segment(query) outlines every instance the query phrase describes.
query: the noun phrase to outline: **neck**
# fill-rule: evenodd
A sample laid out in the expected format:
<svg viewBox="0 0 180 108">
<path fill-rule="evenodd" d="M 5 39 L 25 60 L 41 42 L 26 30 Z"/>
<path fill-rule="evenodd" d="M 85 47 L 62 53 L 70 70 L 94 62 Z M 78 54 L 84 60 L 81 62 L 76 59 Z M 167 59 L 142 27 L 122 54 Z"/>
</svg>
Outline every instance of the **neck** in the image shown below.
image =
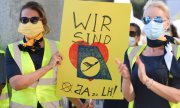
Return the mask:
<svg viewBox="0 0 180 108">
<path fill-rule="evenodd" d="M 163 45 L 159 47 L 151 47 L 147 46 L 146 49 L 147 50 L 151 52 L 156 52 L 162 50 L 164 50 L 164 46 Z"/>
<path fill-rule="evenodd" d="M 43 48 L 44 48 L 44 40 L 41 34 L 40 33 L 39 37 L 38 37 L 35 39 L 29 39 L 29 38 L 25 36 L 25 40 L 26 44 L 29 44 L 26 46 L 32 46 L 35 42 L 39 43 L 40 47 Z"/>
<path fill-rule="evenodd" d="M 43 42 L 42 40 L 40 43 L 41 48 L 44 48 L 45 43 L 43 38 Z"/>
</svg>

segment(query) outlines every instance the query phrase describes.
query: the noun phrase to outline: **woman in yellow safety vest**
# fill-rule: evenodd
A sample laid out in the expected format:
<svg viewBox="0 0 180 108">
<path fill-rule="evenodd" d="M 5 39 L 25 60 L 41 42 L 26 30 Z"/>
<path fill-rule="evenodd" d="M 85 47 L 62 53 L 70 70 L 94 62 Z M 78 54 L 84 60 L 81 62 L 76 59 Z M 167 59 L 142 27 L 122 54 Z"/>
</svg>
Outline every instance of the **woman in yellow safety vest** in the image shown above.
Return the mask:
<svg viewBox="0 0 180 108">
<path fill-rule="evenodd" d="M 10 84 L 12 88 L 12 95 L 10 108 L 62 108 L 63 104 L 62 101 L 62 97 L 56 95 L 57 70 L 57 66 L 60 65 L 63 59 L 58 51 L 59 47 L 59 42 L 58 42 L 44 38 L 44 34 L 45 35 L 49 33 L 49 28 L 47 24 L 47 21 L 43 7 L 39 3 L 31 1 L 25 4 L 20 11 L 20 15 L 18 32 L 24 35 L 23 41 L 14 42 L 16 43 L 9 44 L 6 50 L 6 67 L 8 79 Z M 70 100 L 79 108 L 93 108 L 93 105 L 89 106 L 88 102 L 83 105 L 79 99 L 71 98 Z"/>
<path fill-rule="evenodd" d="M 122 85 L 122 91 L 125 98 L 129 101 L 134 100 L 134 104 L 130 108 L 180 108 L 176 103 L 180 102 L 180 58 L 179 60 L 180 54 L 180 47 L 177 45 L 175 45 L 176 39 L 166 35 L 168 30 L 170 26 L 170 21 L 169 12 L 167 6 L 161 1 L 155 1 L 149 0 L 144 8 L 144 14 L 142 19 L 145 25 L 144 27 L 144 31 L 147 37 L 147 45 L 128 48 L 125 54 L 124 63 L 122 63 L 117 59 L 118 68 L 123 78 Z"/>
</svg>

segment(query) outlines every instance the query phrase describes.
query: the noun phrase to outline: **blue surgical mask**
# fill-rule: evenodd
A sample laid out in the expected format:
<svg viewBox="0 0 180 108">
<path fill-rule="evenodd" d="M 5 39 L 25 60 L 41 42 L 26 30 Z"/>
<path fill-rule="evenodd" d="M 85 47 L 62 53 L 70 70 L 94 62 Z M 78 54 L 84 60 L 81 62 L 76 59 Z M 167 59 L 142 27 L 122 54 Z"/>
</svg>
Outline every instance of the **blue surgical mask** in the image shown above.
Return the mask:
<svg viewBox="0 0 180 108">
<path fill-rule="evenodd" d="M 135 38 L 130 36 L 129 37 L 129 46 L 135 46 L 136 42 Z"/>
<path fill-rule="evenodd" d="M 156 40 L 157 39 L 163 35 L 165 35 L 165 31 L 163 27 L 163 23 L 159 23 L 154 21 L 155 20 L 151 20 L 149 23 L 144 26 L 144 31 L 147 37 L 152 40 Z"/>
</svg>

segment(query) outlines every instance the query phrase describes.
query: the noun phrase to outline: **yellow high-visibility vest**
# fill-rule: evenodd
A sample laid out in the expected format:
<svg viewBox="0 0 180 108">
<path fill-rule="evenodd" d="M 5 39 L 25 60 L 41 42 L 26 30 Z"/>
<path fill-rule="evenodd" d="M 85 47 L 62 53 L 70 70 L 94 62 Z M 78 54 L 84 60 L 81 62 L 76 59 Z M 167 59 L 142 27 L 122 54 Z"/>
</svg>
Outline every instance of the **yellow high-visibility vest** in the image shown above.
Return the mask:
<svg viewBox="0 0 180 108">
<path fill-rule="evenodd" d="M 5 86 L 6 87 L 4 87 L 0 96 L 0 108 L 9 108 L 10 102 L 9 98 L 10 99 L 9 97 L 8 90 L 7 82 Z"/>
<path fill-rule="evenodd" d="M 0 50 L 0 54 L 4 54 L 5 56 L 5 52 L 2 50 Z"/>
<path fill-rule="evenodd" d="M 9 108 L 9 98 L 8 89 L 7 82 L 5 86 L 2 90 L 2 92 L 0 96 L 0 108 Z M 5 54 L 5 52 L 1 50 L 0 49 L 0 54 L 6 55 Z M 6 77 L 5 75 L 4 77 Z"/>
<path fill-rule="evenodd" d="M 143 45 L 141 46 L 129 47 L 127 51 L 127 53 L 129 60 L 131 71 L 133 67 L 133 66 L 135 63 L 137 58 L 136 57 L 140 55 L 146 47 L 148 45 Z M 176 57 L 177 61 L 180 57 L 180 45 L 174 45 L 173 43 L 172 47 L 173 55 Z M 180 108 L 180 103 L 177 104 L 170 102 L 169 103 L 171 107 L 172 108 Z M 132 102 L 129 102 L 129 104 L 128 108 L 133 108 L 134 106 L 134 101 L 130 101 Z M 173 77 L 170 73 L 169 76 L 171 79 Z"/>
<path fill-rule="evenodd" d="M 56 96 L 56 89 L 57 71 L 57 67 L 53 69 L 52 69 L 48 72 L 36 82 L 27 88 L 22 90 L 17 91 L 13 89 L 12 89 L 11 108 L 36 108 L 38 101 L 43 107 L 44 108 L 61 108 L 62 104 L 61 105 L 62 97 L 58 96 Z M 17 44 L 22 43 L 22 41 L 20 42 L 13 43 L 9 45 L 8 46 L 9 50 L 13 58 L 20 69 L 22 74 L 23 75 L 35 72 L 35 67 L 31 58 L 28 52 L 20 51 Z M 45 45 L 44 48 L 44 54 L 42 63 L 42 67 L 47 65 L 51 59 L 52 55 L 59 50 L 59 42 L 57 42 L 44 38 Z"/>
</svg>

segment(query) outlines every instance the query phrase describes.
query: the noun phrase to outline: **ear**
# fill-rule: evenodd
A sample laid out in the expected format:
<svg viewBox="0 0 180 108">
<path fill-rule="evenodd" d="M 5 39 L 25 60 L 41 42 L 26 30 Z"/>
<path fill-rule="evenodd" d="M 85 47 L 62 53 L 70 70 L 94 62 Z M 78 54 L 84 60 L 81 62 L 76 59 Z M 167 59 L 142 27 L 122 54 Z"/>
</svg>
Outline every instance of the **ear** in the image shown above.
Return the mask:
<svg viewBox="0 0 180 108">
<path fill-rule="evenodd" d="M 170 28 L 170 24 L 171 24 L 169 19 L 166 23 L 166 28 L 165 29 L 167 32 Z"/>
<path fill-rule="evenodd" d="M 140 41 L 140 37 L 136 36 L 134 37 L 137 43 L 138 42 Z"/>
</svg>

